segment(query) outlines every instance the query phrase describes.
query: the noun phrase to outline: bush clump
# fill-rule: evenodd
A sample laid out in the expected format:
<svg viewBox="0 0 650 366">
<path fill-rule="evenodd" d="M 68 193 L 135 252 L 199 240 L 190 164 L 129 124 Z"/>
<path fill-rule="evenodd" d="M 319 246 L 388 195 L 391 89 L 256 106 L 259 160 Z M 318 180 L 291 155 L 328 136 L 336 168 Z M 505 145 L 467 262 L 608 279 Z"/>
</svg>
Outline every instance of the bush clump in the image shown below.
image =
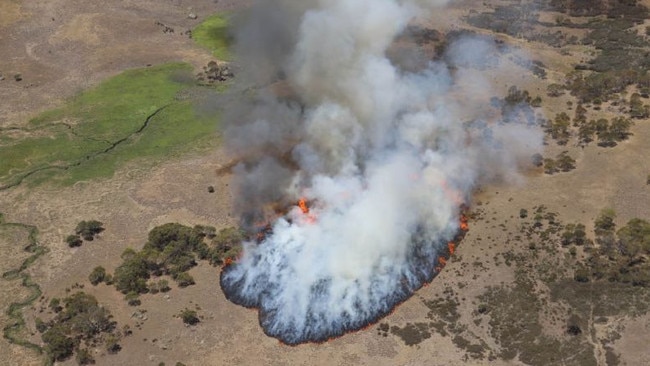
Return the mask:
<svg viewBox="0 0 650 366">
<path fill-rule="evenodd" d="M 244 236 L 241 230 L 234 228 L 223 229 L 217 233 L 215 228 L 204 226 L 189 227 L 176 223 L 169 223 L 154 228 L 150 231 L 147 242 L 140 252 L 129 248 L 122 253 L 122 262 L 116 269 L 113 276 L 113 282 L 117 290 L 127 295 L 126 299 L 130 302 L 136 302 L 137 294 L 165 292 L 170 290 L 168 280 L 149 280 L 153 277 L 169 276 L 181 287 L 186 287 L 195 284 L 194 278 L 187 272 L 197 264 L 197 260 L 207 260 L 214 265 L 220 265 L 228 258 L 234 259 L 239 253 Z M 206 239 L 212 240 L 206 244 Z"/>
<path fill-rule="evenodd" d="M 89 276 L 89 280 L 91 284 L 96 285 L 106 280 L 107 274 L 105 268 L 101 266 L 96 266 L 90 274 Z"/>
<path fill-rule="evenodd" d="M 80 365 L 90 364 L 94 361 L 89 350 L 80 346 L 84 344 L 88 346 L 101 343 L 105 339 L 119 339 L 118 335 L 114 333 L 116 326 L 116 322 L 112 320 L 112 316 L 108 310 L 99 304 L 94 296 L 81 292 L 77 292 L 62 300 L 52 299 L 49 306 L 59 309 L 51 320 L 46 322 L 41 319 L 36 319 L 36 326 L 45 345 L 45 350 L 50 361 L 64 361 L 77 352 L 76 359 Z"/>
<path fill-rule="evenodd" d="M 197 312 L 193 310 L 189 309 L 185 309 L 180 313 L 180 317 L 185 324 L 190 325 L 194 325 L 199 324 L 200 320 L 197 315 Z"/>
<path fill-rule="evenodd" d="M 76 234 L 81 236 L 84 240 L 89 241 L 94 240 L 95 236 L 104 231 L 103 223 L 95 220 L 88 221 L 80 221 L 75 230 Z"/>
</svg>

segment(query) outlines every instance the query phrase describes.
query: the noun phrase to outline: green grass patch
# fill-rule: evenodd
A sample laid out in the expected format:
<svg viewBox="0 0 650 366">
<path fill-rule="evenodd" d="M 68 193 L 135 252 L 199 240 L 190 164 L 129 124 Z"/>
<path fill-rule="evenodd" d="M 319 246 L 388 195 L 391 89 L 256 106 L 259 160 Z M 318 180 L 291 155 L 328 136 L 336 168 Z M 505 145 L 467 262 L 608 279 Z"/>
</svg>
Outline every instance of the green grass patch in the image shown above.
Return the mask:
<svg viewBox="0 0 650 366">
<path fill-rule="evenodd" d="M 216 124 L 214 119 L 197 115 L 190 101 L 176 98 L 179 92 L 196 87 L 193 80 L 191 66 L 183 63 L 173 63 L 146 68 L 129 70 L 104 82 L 97 87 L 75 97 L 61 108 L 45 112 L 31 121 L 27 131 L 29 138 L 5 139 L 0 147 L 0 187 L 7 187 L 28 179 L 34 182 L 54 178 L 66 184 L 99 177 L 110 177 L 121 164 L 140 158 L 159 158 L 184 152 L 215 139 Z"/>
<path fill-rule="evenodd" d="M 229 33 L 230 13 L 218 13 L 207 18 L 192 31 L 192 36 L 196 43 L 210 50 L 216 58 L 220 60 L 229 61 L 232 59 L 232 55 L 230 51 L 230 47 L 233 40 L 231 34 Z"/>
</svg>

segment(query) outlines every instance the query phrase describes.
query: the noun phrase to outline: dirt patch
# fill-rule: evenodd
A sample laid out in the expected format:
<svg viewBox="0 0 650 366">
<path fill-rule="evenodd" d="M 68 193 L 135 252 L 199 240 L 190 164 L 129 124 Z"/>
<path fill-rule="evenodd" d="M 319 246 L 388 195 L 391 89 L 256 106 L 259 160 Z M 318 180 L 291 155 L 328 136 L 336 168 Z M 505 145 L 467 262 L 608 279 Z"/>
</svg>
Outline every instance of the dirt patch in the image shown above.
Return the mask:
<svg viewBox="0 0 650 366">
<path fill-rule="evenodd" d="M 11 25 L 15 23 L 23 18 L 28 16 L 22 12 L 22 8 L 18 1 L 14 0 L 8 0 L 0 3 L 0 28 L 6 27 Z"/>
</svg>

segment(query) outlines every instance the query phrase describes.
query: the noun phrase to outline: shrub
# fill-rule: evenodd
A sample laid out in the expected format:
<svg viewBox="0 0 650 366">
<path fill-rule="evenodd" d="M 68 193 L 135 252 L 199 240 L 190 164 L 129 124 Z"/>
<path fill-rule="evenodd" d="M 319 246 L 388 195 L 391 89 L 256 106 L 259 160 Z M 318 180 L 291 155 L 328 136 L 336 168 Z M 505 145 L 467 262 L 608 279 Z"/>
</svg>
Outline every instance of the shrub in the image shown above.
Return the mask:
<svg viewBox="0 0 650 366">
<path fill-rule="evenodd" d="M 547 95 L 550 97 L 558 97 L 564 94 L 565 90 L 563 85 L 554 83 L 555 84 L 550 84 L 547 88 Z"/>
<path fill-rule="evenodd" d="M 551 175 L 559 171 L 558 170 L 557 164 L 555 160 L 549 158 L 545 158 L 544 161 L 544 170 L 545 174 L 547 174 Z"/>
<path fill-rule="evenodd" d="M 104 231 L 103 223 L 95 220 L 89 221 L 82 221 L 76 226 L 75 233 L 78 235 L 80 235 L 85 239 L 83 240 L 92 241 L 96 235 Z"/>
<path fill-rule="evenodd" d="M 139 295 L 137 292 L 133 291 L 130 292 L 129 292 L 125 295 L 125 299 L 130 306 L 137 306 L 141 305 L 141 300 L 139 299 Z"/>
<path fill-rule="evenodd" d="M 576 162 L 566 151 L 561 153 L 556 157 L 556 160 L 557 168 L 563 172 L 567 172 L 573 169 L 575 169 L 575 164 Z"/>
<path fill-rule="evenodd" d="M 181 313 L 180 316 L 183 322 L 184 323 L 190 325 L 194 325 L 200 322 L 200 320 L 197 315 L 196 311 L 188 309 L 184 309 Z"/>
<path fill-rule="evenodd" d="M 73 339 L 67 336 L 61 326 L 54 326 L 47 331 L 42 335 L 42 339 L 45 344 L 45 350 L 52 360 L 63 361 L 73 355 L 74 343 Z"/>
<path fill-rule="evenodd" d="M 151 282 L 148 287 L 149 287 L 150 293 L 155 294 L 159 292 L 167 292 L 171 289 L 167 280 L 163 279 L 160 280 L 156 282 Z"/>
<path fill-rule="evenodd" d="M 69 247 L 77 247 L 81 246 L 83 242 L 80 237 L 79 235 L 69 235 L 65 240 Z"/>
<path fill-rule="evenodd" d="M 616 226 L 614 220 L 616 214 L 614 210 L 608 208 L 601 211 L 599 215 L 594 222 L 596 235 L 601 236 L 608 233 L 613 233 Z"/>
<path fill-rule="evenodd" d="M 162 279 L 158 281 L 157 286 L 160 292 L 167 292 L 171 290 L 170 286 L 169 288 L 169 283 L 167 280 L 163 279 Z"/>
<path fill-rule="evenodd" d="M 522 219 L 527 217 L 528 215 L 528 211 L 526 209 L 522 208 L 519 213 L 520 218 L 522 218 Z"/>
<path fill-rule="evenodd" d="M 94 285 L 98 285 L 100 283 L 105 281 L 106 277 L 106 272 L 105 268 L 101 266 L 98 266 L 93 269 L 89 276 L 89 279 L 90 283 Z"/>
<path fill-rule="evenodd" d="M 574 277 L 575 281 L 583 283 L 589 282 L 589 278 L 590 276 L 589 271 L 585 268 L 581 268 L 575 271 Z"/>
<path fill-rule="evenodd" d="M 38 332 L 42 334 L 43 333 L 48 329 L 48 325 L 43 320 L 39 318 L 35 318 L 35 326 Z"/>
<path fill-rule="evenodd" d="M 94 357 L 93 359 L 91 352 L 86 348 L 82 348 L 84 349 L 78 349 L 76 356 L 76 360 L 79 365 L 87 365 L 94 364 L 95 362 Z"/>
<path fill-rule="evenodd" d="M 113 354 L 114 354 L 120 351 L 122 347 L 119 343 L 119 337 L 116 336 L 112 334 L 109 334 L 106 339 L 105 342 L 105 347 L 108 353 Z"/>
<path fill-rule="evenodd" d="M 124 262 L 116 268 L 113 279 L 116 289 L 125 294 L 129 292 L 143 293 L 147 291 L 146 281 L 149 277 L 149 271 L 148 264 L 143 255 L 139 254 L 131 255 L 132 250 L 127 249 L 123 254 Z"/>
<path fill-rule="evenodd" d="M 617 232 L 620 248 L 623 254 L 632 257 L 640 253 L 645 254 L 650 253 L 650 223 L 641 219 L 636 218 L 631 220 Z"/>
<path fill-rule="evenodd" d="M 60 299 L 56 298 L 52 298 L 49 303 L 49 305 L 48 305 L 51 310 L 56 313 L 60 312 L 63 308 L 60 305 Z"/>
<path fill-rule="evenodd" d="M 193 278 L 189 273 L 185 272 L 179 272 L 174 278 L 174 279 L 177 283 L 179 287 L 185 287 L 196 284 Z"/>
</svg>

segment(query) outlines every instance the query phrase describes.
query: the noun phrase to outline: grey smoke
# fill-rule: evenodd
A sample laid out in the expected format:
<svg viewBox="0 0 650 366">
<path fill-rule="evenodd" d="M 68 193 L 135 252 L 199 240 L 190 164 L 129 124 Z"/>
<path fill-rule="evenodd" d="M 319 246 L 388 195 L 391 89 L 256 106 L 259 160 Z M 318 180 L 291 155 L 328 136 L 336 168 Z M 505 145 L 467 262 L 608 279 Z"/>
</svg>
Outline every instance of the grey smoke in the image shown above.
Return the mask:
<svg viewBox="0 0 650 366">
<path fill-rule="evenodd" d="M 416 17 L 425 17 L 428 11 L 444 11 L 442 1 L 386 0 L 315 0 L 298 2 L 277 0 L 259 2 L 242 18 L 237 47 L 245 74 L 237 105 L 233 105 L 225 120 L 224 139 L 230 151 L 243 160 L 235 170 L 236 205 L 245 225 L 251 225 L 272 205 L 288 207 L 288 213 L 272 222 L 273 232 L 262 242 L 245 242 L 243 258 L 222 273 L 222 286 L 227 296 L 237 303 L 260 308 L 260 322 L 266 332 L 288 343 L 323 340 L 363 326 L 386 313 L 433 277 L 437 254 L 458 231 L 459 205 L 468 202 L 475 185 L 494 179 L 518 179 L 517 169 L 520 162 L 541 148 L 540 130 L 521 122 L 480 121 L 482 109 L 476 108 L 474 96 L 490 95 L 490 81 L 475 72 L 478 65 L 499 73 L 498 50 L 485 38 L 464 38 L 449 47 L 447 62 L 430 62 L 415 72 L 398 68 L 386 54 L 393 41 Z M 311 203 L 310 214 L 305 214 L 294 204 L 303 196 Z"/>
</svg>

